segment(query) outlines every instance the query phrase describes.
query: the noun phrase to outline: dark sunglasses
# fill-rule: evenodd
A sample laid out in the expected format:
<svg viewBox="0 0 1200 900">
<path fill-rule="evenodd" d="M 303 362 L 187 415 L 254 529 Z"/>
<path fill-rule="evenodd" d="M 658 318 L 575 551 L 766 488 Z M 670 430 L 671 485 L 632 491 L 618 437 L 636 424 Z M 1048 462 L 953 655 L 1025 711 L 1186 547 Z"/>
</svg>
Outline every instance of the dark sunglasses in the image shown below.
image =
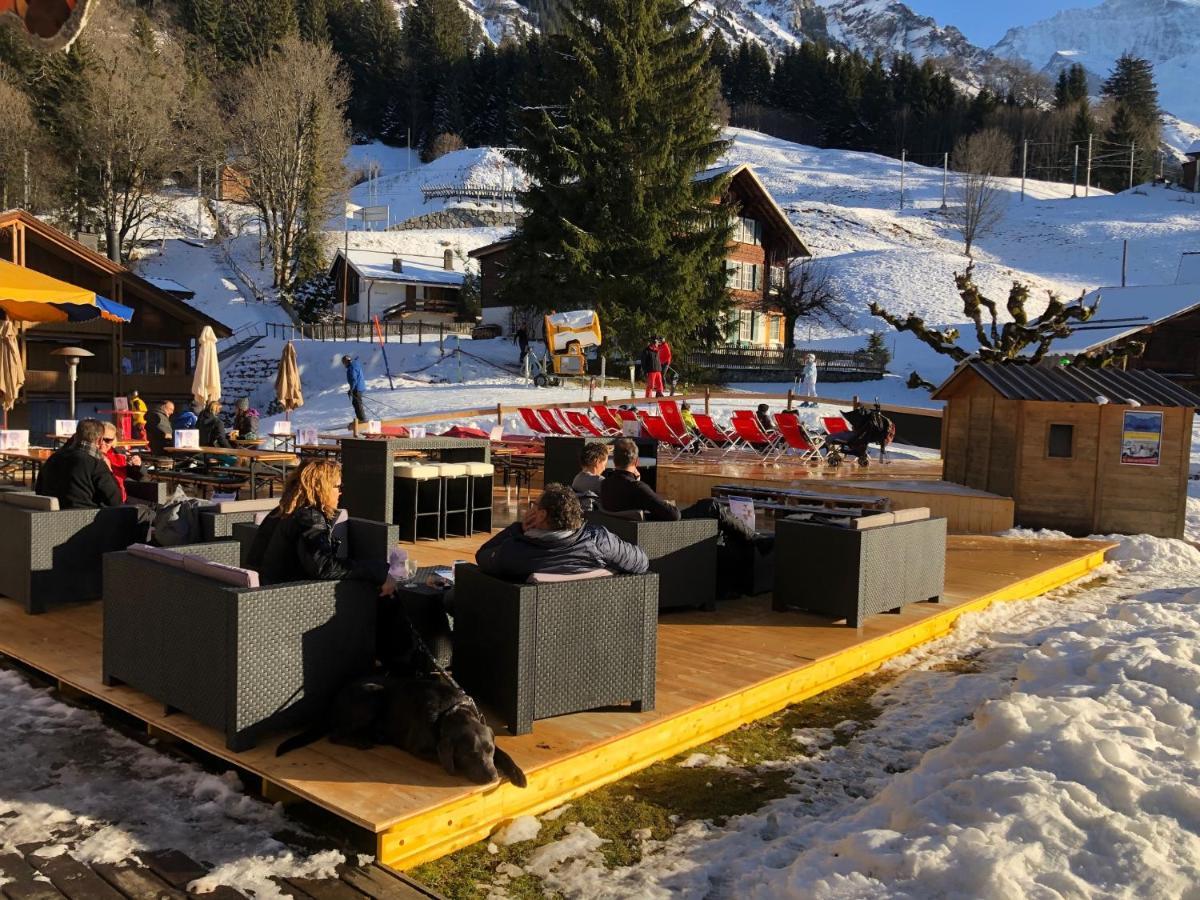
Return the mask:
<svg viewBox="0 0 1200 900">
<path fill-rule="evenodd" d="M 117 438 L 109 437 L 102 438 L 103 443 L 108 444 L 113 444 Z"/>
</svg>

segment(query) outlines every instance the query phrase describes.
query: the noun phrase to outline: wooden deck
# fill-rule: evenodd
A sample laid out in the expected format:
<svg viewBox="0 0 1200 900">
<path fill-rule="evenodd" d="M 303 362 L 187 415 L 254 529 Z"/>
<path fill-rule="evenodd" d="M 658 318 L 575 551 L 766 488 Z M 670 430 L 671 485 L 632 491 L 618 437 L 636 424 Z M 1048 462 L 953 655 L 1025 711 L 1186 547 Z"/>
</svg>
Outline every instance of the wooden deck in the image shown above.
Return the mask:
<svg viewBox="0 0 1200 900">
<path fill-rule="evenodd" d="M 688 459 L 673 463 L 659 463 L 657 489 L 683 507 L 711 495 L 711 488 L 722 483 L 888 497 L 894 510 L 928 506 L 933 516 L 946 518 L 949 532 L 953 534 L 992 534 L 1013 528 L 1013 499 L 941 480 L 942 460 L 899 460 L 883 465 L 875 463 L 864 469 L 852 464 L 832 469 L 826 466 L 809 466 L 783 460 L 774 464 L 748 460 L 721 460 Z"/>
<path fill-rule="evenodd" d="M 164 716 L 161 705 L 126 687 L 107 688 L 101 684 L 101 604 L 72 605 L 40 616 L 26 616 L 15 602 L 0 598 L 0 652 L 53 677 L 65 688 L 80 691 L 142 719 L 152 732 L 174 736 L 258 775 L 269 798 L 304 798 L 375 834 L 379 861 L 398 868 L 414 866 L 483 838 L 500 823 L 519 815 L 534 814 L 866 672 L 907 649 L 947 632 L 958 616 L 1002 600 L 1026 599 L 1079 578 L 1101 563 L 1110 544 L 1085 541 L 1026 541 L 986 537 L 950 537 L 948 544 L 945 602 L 908 606 L 898 615 L 874 616 L 859 631 L 802 613 L 771 613 L 769 596 L 746 598 L 709 613 L 666 614 L 661 618 L 656 710 L 638 714 L 619 711 L 576 714 L 537 722 L 531 735 L 498 739 L 526 771 L 530 785 L 522 791 L 505 782 L 480 788 L 444 774 L 438 766 L 386 747 L 359 752 L 321 742 L 277 760 L 272 739 L 241 755 L 226 751 L 222 735 L 179 714 Z M 422 564 L 443 564 L 472 557 L 482 537 L 418 545 L 414 554 Z"/>
</svg>

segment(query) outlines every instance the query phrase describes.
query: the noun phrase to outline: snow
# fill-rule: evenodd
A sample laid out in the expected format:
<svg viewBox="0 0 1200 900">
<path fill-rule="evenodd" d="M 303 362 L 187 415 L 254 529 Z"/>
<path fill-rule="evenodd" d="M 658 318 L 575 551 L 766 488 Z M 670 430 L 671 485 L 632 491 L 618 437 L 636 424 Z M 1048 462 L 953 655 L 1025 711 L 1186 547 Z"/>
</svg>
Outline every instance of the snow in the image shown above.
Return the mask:
<svg viewBox="0 0 1200 900">
<path fill-rule="evenodd" d="M 1083 326 L 1078 326 L 1070 337 L 1057 341 L 1054 345 L 1055 352 L 1074 353 L 1090 350 L 1200 306 L 1200 284 L 1170 284 L 1103 288 L 1088 295 L 1089 304 L 1098 296 L 1101 301 L 1095 317 Z"/>
<path fill-rule="evenodd" d="M 535 839 L 540 832 L 541 822 L 536 817 L 527 815 L 517 817 L 502 827 L 493 834 L 492 838 L 495 843 L 504 846 L 510 846 L 514 844 Z"/>
<path fill-rule="evenodd" d="M 1102 582 L 964 616 L 952 634 L 888 665 L 903 674 L 874 698 L 881 715 L 842 745 L 830 742 L 827 729 L 796 737 L 810 755 L 791 760 L 793 793 L 722 827 L 691 822 L 634 867 L 610 870 L 575 854 L 549 871 L 542 886 L 572 898 L 711 896 L 747 898 L 968 897 L 1190 897 L 1200 877 L 1200 661 L 1194 653 L 1200 630 L 1200 551 L 1183 541 L 1124 536 Z M 936 671 L 937 663 L 968 656 L 976 663 L 976 672 Z"/>
<path fill-rule="evenodd" d="M 46 689 L 34 687 L 14 671 L 0 669 L 0 852 L 12 852 L 18 844 L 46 843 L 38 852 L 46 857 L 66 853 L 85 863 L 121 863 L 141 852 L 159 849 L 178 849 L 194 860 L 215 866 L 214 872 L 192 886 L 201 891 L 222 883 L 264 899 L 283 897 L 272 877 L 329 877 L 344 859 L 338 851 L 301 852 L 273 836 L 286 829 L 302 834 L 279 808 L 247 797 L 233 771 L 218 776 L 132 741 L 104 725 L 95 713 L 57 702 Z"/>
<path fill-rule="evenodd" d="M 351 249 L 347 254 L 350 262 L 362 277 L 373 280 L 403 283 L 442 285 L 461 287 L 464 277 L 462 272 L 447 270 L 441 266 L 435 266 L 398 257 L 386 251 Z M 401 272 L 394 271 L 393 261 L 396 257 L 402 260 Z"/>
</svg>

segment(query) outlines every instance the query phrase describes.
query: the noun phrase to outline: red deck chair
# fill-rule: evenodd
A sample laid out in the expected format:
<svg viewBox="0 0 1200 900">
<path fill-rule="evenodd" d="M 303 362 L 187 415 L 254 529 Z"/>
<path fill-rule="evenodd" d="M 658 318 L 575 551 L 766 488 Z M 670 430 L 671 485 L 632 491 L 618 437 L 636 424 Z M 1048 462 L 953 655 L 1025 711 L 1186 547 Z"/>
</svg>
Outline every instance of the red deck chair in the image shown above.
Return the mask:
<svg viewBox="0 0 1200 900">
<path fill-rule="evenodd" d="M 782 438 L 777 434 L 772 436 L 765 433 L 754 415 L 748 417 L 744 416 L 731 419 L 731 424 L 735 432 L 742 441 L 766 460 L 774 462 L 787 446 L 782 444 Z"/>
<path fill-rule="evenodd" d="M 683 420 L 679 405 L 673 400 L 659 399 L 658 404 L 660 415 L 666 422 L 669 428 L 677 435 L 681 437 L 692 433 Z"/>
<path fill-rule="evenodd" d="M 617 409 L 614 411 L 624 422 L 634 422 L 638 421 L 638 415 L 636 411 L 632 409 Z"/>
<path fill-rule="evenodd" d="M 823 441 L 810 435 L 796 416 L 785 413 L 781 413 L 774 416 L 777 428 L 787 449 L 797 451 L 797 455 L 800 461 L 820 460 L 821 456 L 820 450 L 823 445 Z"/>
<path fill-rule="evenodd" d="M 661 444 L 665 444 L 677 450 L 672 460 L 676 459 L 693 448 L 697 442 L 697 438 L 691 434 L 680 436 L 673 433 L 663 418 L 645 413 L 641 413 L 640 419 L 647 435 Z"/>
<path fill-rule="evenodd" d="M 832 417 L 822 417 L 821 421 L 827 435 L 831 437 L 840 437 L 851 434 L 853 430 L 849 424 L 842 416 L 834 416 Z"/>
<path fill-rule="evenodd" d="M 622 435 L 622 423 L 620 418 L 610 409 L 603 405 L 593 405 L 592 410 L 601 424 L 603 431 L 610 436 Z"/>
<path fill-rule="evenodd" d="M 724 449 L 726 455 L 739 447 L 741 441 L 736 435 L 725 431 L 715 424 L 711 416 L 698 413 L 694 415 L 700 437 L 714 448 Z"/>
<path fill-rule="evenodd" d="M 535 411 L 550 432 L 556 435 L 565 436 L 578 436 L 574 430 L 566 426 L 564 422 L 557 417 L 554 410 L 548 409 L 539 409 Z"/>
<path fill-rule="evenodd" d="M 519 408 L 518 411 L 522 418 L 526 426 L 539 435 L 545 435 L 550 433 L 531 408 Z"/>
<path fill-rule="evenodd" d="M 577 411 L 568 410 L 563 413 L 568 425 L 572 426 L 579 434 L 583 436 L 604 437 L 605 435 L 591 420 L 586 413 Z"/>
</svg>

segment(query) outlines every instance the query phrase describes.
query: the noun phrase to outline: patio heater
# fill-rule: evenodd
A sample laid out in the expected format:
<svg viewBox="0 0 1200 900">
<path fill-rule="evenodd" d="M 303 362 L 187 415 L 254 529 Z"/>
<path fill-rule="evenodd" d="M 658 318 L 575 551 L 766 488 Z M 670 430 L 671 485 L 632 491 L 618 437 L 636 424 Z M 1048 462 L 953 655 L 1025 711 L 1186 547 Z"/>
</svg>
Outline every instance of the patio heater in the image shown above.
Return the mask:
<svg viewBox="0 0 1200 900">
<path fill-rule="evenodd" d="M 68 346 L 52 351 L 50 355 L 60 356 L 64 358 L 67 368 L 69 387 L 69 413 L 68 418 L 75 419 L 76 411 L 76 385 L 78 365 L 81 359 L 85 358 L 94 357 L 95 354 L 83 348 L 74 346 Z"/>
</svg>

